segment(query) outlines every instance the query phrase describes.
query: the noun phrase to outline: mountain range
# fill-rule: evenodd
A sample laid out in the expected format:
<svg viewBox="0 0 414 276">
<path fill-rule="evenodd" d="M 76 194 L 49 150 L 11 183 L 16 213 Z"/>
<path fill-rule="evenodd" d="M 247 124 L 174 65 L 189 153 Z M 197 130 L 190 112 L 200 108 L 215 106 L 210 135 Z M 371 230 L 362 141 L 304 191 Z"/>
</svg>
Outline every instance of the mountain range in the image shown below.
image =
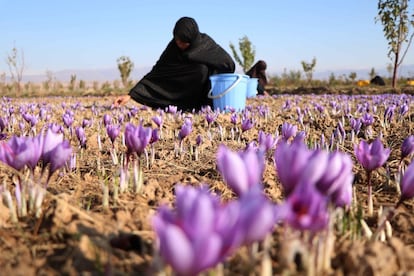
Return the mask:
<svg viewBox="0 0 414 276">
<path fill-rule="evenodd" d="M 76 80 L 82 80 L 88 82 L 96 81 L 100 82 L 120 80 L 120 74 L 118 69 L 115 66 L 114 68 L 94 69 L 81 69 L 65 70 L 54 72 L 52 74 L 54 80 L 66 83 L 70 81 L 72 75 L 76 75 Z M 357 79 L 368 79 L 371 68 L 366 69 L 352 70 L 353 69 L 333 70 L 329 70 L 321 71 L 315 70 L 313 77 L 315 79 L 328 79 L 331 74 L 333 74 L 337 77 L 342 76 L 349 76 L 350 72 L 355 72 L 357 75 Z M 43 74 L 27 74 L 23 76 L 23 82 L 40 83 L 46 81 L 46 72 Z M 150 65 L 145 67 L 135 68 L 129 77 L 134 80 L 140 80 L 145 74 L 151 70 Z M 409 65 L 402 65 L 399 70 L 399 77 L 407 77 L 414 78 L 414 64 Z M 375 68 L 376 74 L 387 78 L 390 75 L 384 67 L 379 69 Z M 281 75 L 282 71 L 276 72 L 267 72 L 268 76 Z M 289 73 L 290 69 L 286 69 L 287 73 Z M 304 74 L 302 74 L 302 75 L 304 79 Z"/>
</svg>

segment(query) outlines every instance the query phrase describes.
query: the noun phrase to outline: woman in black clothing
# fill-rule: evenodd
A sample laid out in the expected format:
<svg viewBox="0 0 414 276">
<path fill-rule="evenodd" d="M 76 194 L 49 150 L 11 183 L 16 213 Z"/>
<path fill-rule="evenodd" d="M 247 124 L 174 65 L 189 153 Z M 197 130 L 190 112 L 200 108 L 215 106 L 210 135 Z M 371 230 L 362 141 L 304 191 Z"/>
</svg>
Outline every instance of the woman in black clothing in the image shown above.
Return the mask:
<svg viewBox="0 0 414 276">
<path fill-rule="evenodd" d="M 264 95 L 266 91 L 265 92 L 265 87 L 267 84 L 266 70 L 267 66 L 266 62 L 262 60 L 260 60 L 254 64 L 246 73 L 246 75 L 250 76 L 252 78 L 258 78 L 258 85 L 257 90 L 259 95 Z"/>
<path fill-rule="evenodd" d="M 196 22 L 193 18 L 183 17 L 176 22 L 173 32 L 174 36 L 150 72 L 146 75 L 130 90 L 129 94 L 119 97 L 115 100 L 114 105 L 117 106 L 124 104 L 131 98 L 137 102 L 155 108 L 163 108 L 170 105 L 174 105 L 181 109 L 186 110 L 199 109 L 203 106 L 207 105 L 211 105 L 211 100 L 207 96 L 210 86 L 209 76 L 213 74 L 224 73 L 233 73 L 235 69 L 235 63 L 228 53 L 214 41 L 211 37 L 204 33 L 200 33 Z"/>
</svg>

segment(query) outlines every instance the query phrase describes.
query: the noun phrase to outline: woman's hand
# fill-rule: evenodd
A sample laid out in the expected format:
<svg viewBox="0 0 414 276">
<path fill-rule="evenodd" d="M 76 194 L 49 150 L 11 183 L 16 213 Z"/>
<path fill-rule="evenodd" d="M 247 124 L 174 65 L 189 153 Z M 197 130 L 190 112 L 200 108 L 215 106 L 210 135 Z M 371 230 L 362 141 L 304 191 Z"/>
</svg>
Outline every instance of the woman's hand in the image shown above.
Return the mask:
<svg viewBox="0 0 414 276">
<path fill-rule="evenodd" d="M 130 95 L 123 95 L 118 97 L 117 97 L 113 103 L 113 104 L 114 107 L 118 107 L 122 105 L 125 105 L 130 99 L 131 98 Z"/>
</svg>

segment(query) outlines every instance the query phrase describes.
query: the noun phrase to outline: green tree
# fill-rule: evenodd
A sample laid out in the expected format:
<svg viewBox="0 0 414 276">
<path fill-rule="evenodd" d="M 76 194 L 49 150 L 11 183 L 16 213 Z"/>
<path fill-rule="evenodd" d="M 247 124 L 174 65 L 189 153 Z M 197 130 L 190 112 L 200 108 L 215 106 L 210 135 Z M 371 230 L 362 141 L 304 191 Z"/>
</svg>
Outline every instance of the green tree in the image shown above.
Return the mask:
<svg viewBox="0 0 414 276">
<path fill-rule="evenodd" d="M 331 72 L 328 79 L 328 84 L 331 86 L 337 84 L 337 80 L 335 74 L 332 72 Z"/>
<path fill-rule="evenodd" d="M 241 56 L 240 57 L 233 43 L 230 42 L 230 48 L 237 63 L 242 67 L 244 72 L 247 72 L 253 64 L 255 57 L 255 51 L 254 47 L 251 42 L 247 36 L 245 36 L 240 39 L 239 40 L 239 48 Z"/>
<path fill-rule="evenodd" d="M 76 74 L 72 74 L 70 77 L 69 89 L 70 91 L 74 91 L 76 87 Z"/>
<path fill-rule="evenodd" d="M 81 90 L 85 90 L 86 86 L 86 84 L 84 80 L 80 80 L 79 83 L 79 89 Z"/>
<path fill-rule="evenodd" d="M 9 68 L 9 69 L 11 80 L 16 89 L 15 91 L 16 95 L 20 94 L 21 88 L 21 83 L 25 66 L 24 57 L 24 53 L 22 50 L 19 52 L 16 47 L 12 47 L 12 52 L 7 55 L 6 62 Z"/>
<path fill-rule="evenodd" d="M 127 88 L 128 86 L 128 79 L 133 69 L 134 65 L 134 64 L 130 59 L 129 57 L 125 56 L 121 56 L 121 57 L 117 59 L 118 68 L 120 72 L 122 84 L 123 84 L 124 88 Z"/>
<path fill-rule="evenodd" d="M 45 91 L 49 91 L 52 87 L 53 79 L 54 79 L 53 74 L 53 72 L 49 70 L 46 70 L 45 75 L 46 75 L 46 79 L 43 83 L 43 88 Z"/>
<path fill-rule="evenodd" d="M 375 70 L 375 68 L 371 68 L 371 72 L 370 70 L 369 75 L 370 79 L 373 79 L 377 74 Z"/>
<path fill-rule="evenodd" d="M 357 73 L 355 72 L 350 72 L 349 76 L 348 76 L 352 83 L 354 83 L 357 77 Z"/>
<path fill-rule="evenodd" d="M 410 34 L 410 27 L 414 27 L 414 13 L 410 15 L 409 10 L 408 0 L 378 0 L 378 16 L 376 17 L 376 21 L 380 21 L 383 26 L 383 31 L 388 43 L 388 56 L 391 60 L 393 64 L 392 87 L 395 88 L 397 84 L 398 69 L 402 63 L 412 41 L 414 36 L 414 32 Z"/>
<path fill-rule="evenodd" d="M 314 57 L 310 63 L 304 62 L 306 61 L 301 61 L 301 64 L 306 77 L 309 84 L 311 83 L 313 77 L 313 73 L 316 65 L 316 58 Z"/>
</svg>

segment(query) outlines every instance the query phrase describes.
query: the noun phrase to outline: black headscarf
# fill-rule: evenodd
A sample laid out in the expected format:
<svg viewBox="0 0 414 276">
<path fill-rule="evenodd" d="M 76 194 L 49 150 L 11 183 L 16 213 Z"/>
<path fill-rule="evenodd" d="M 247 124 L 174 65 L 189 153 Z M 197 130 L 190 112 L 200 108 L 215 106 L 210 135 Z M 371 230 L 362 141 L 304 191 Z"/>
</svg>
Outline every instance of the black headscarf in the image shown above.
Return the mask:
<svg viewBox="0 0 414 276">
<path fill-rule="evenodd" d="M 191 43 L 195 42 L 198 38 L 200 34 L 198 26 L 196 22 L 193 18 L 187 17 L 181 17 L 176 23 L 173 32 L 174 38 L 177 38 L 183 42 Z"/>
</svg>

